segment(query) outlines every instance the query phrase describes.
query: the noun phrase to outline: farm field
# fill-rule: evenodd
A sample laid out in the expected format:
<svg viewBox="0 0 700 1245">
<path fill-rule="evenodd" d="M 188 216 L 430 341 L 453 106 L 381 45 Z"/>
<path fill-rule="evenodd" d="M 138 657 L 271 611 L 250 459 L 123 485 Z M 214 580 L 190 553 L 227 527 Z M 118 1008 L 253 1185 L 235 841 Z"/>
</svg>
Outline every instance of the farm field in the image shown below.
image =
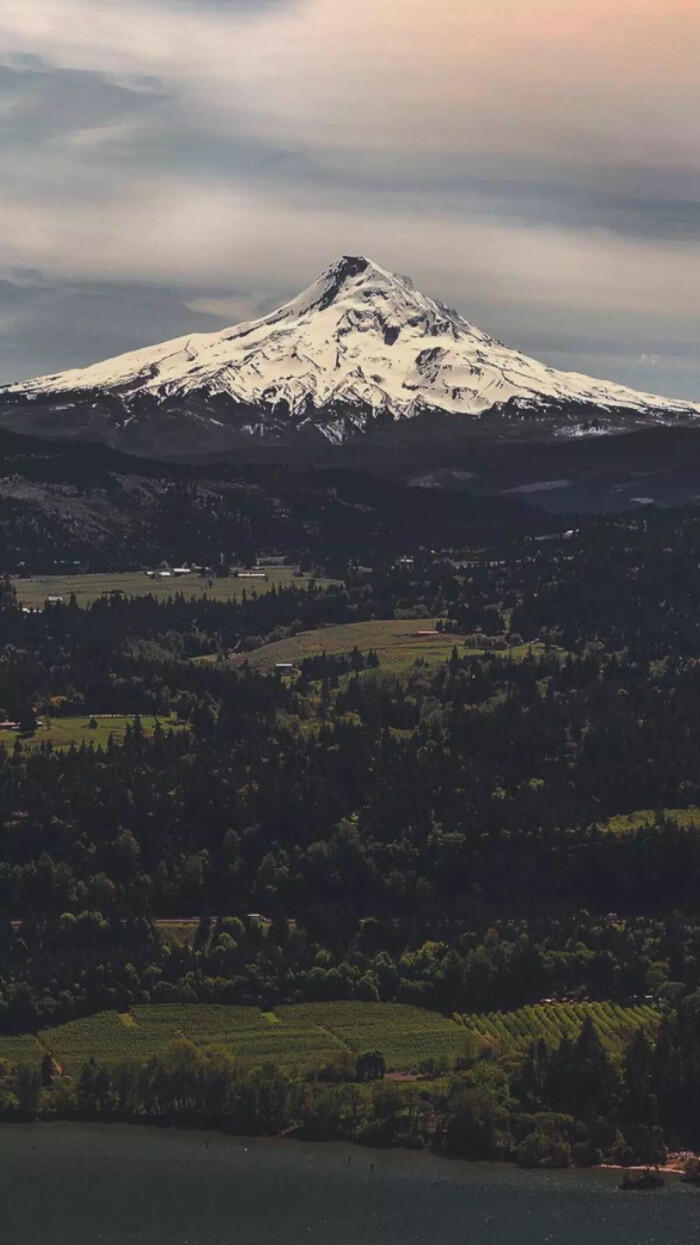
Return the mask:
<svg viewBox="0 0 700 1245">
<path fill-rule="evenodd" d="M 322 1026 L 354 1054 L 377 1049 L 384 1055 L 388 1071 L 417 1071 L 421 1063 L 431 1058 L 451 1060 L 465 1049 L 464 1031 L 461 1025 L 438 1013 L 407 1005 L 383 1003 L 332 1002 L 288 1006 L 279 1011 L 303 1024 L 308 1023 Z"/>
<path fill-rule="evenodd" d="M 35 1036 L 30 1034 L 3 1036 L 0 1040 L 0 1064 L 5 1061 L 14 1066 L 24 1063 L 35 1063 L 41 1060 L 44 1052 L 43 1048 Z"/>
<path fill-rule="evenodd" d="M 173 1039 L 184 1036 L 203 1046 L 221 1046 L 240 1058 L 257 1064 L 270 1061 L 281 1067 L 317 1067 L 346 1047 L 318 1023 L 286 1016 L 284 1007 L 275 1013 L 263 1013 L 256 1008 L 219 1005 L 173 1005 L 135 1006 L 130 1013 L 107 1012 L 43 1031 L 38 1035 L 42 1048 L 50 1051 L 67 1073 L 75 1075 L 92 1054 L 98 1062 L 115 1063 L 125 1060 L 145 1060 L 152 1054 L 162 1053 Z M 5 1040 L 16 1042 L 12 1039 L 0 1039 L 0 1059 Z"/>
<path fill-rule="evenodd" d="M 393 670 L 409 667 L 419 658 L 437 664 L 449 657 L 454 643 L 454 637 L 418 637 L 417 630 L 431 628 L 432 622 L 394 619 L 337 625 L 306 631 L 232 659 L 232 664 L 241 666 L 246 660 L 253 669 L 270 670 L 279 662 L 298 662 L 308 657 L 349 653 L 356 647 L 364 654 L 373 648 L 378 654 L 382 667 Z"/>
<path fill-rule="evenodd" d="M 607 1003 L 577 1004 L 541 1004 L 511 1012 L 450 1018 L 412 1006 L 353 1002 L 332 1002 L 283 1006 L 267 1014 L 253 1007 L 195 1004 L 137 1005 L 128 1013 L 105 1012 L 32 1035 L 0 1037 L 0 1058 L 12 1064 L 37 1061 L 47 1049 L 69 1075 L 76 1075 L 91 1055 L 99 1062 L 141 1061 L 164 1050 L 172 1039 L 183 1036 L 202 1046 L 218 1045 L 250 1064 L 269 1062 L 286 1069 L 313 1070 L 344 1051 L 356 1054 L 376 1049 L 384 1055 L 388 1071 L 416 1072 L 427 1059 L 451 1062 L 469 1047 L 468 1033 L 499 1048 L 504 1054 L 524 1054 L 530 1043 L 542 1037 L 550 1045 L 556 1045 L 566 1033 L 575 1039 L 585 1016 L 590 1013 L 606 1048 L 616 1054 L 641 1025 L 653 1032 L 658 1022 L 658 1012 L 645 1005 L 627 1008 Z"/>
<path fill-rule="evenodd" d="M 300 1022 L 283 1007 L 272 1013 L 264 1013 L 255 1008 L 192 1005 L 184 1009 L 176 1005 L 168 1016 L 169 1008 L 144 1006 L 134 1009 L 134 1016 L 139 1027 L 163 1046 L 173 1037 L 172 1024 L 200 1045 L 222 1045 L 241 1059 L 255 1063 L 270 1062 L 283 1067 L 317 1067 L 344 1049 L 342 1043 L 317 1023 Z"/>
<path fill-rule="evenodd" d="M 50 743 L 55 748 L 66 748 L 73 744 L 78 746 L 82 743 L 92 744 L 96 747 L 105 747 L 111 735 L 115 741 L 122 741 L 128 725 L 133 725 L 135 716 L 95 716 L 96 728 L 90 728 L 91 715 L 72 717 L 56 717 L 48 719 L 46 726 L 37 728 L 33 735 L 22 738 L 23 747 L 30 747 Z M 145 714 L 141 719 L 141 726 L 146 737 L 152 735 L 157 720 L 163 730 L 186 730 L 186 724 L 162 715 L 158 718 Z M 17 735 L 12 735 L 12 740 L 16 739 Z"/>
<path fill-rule="evenodd" d="M 311 576 L 295 576 L 292 567 L 259 568 L 269 576 L 266 580 L 246 580 L 233 577 L 207 579 L 197 574 L 160 580 L 148 578 L 143 570 L 121 573 L 63 575 L 12 579 L 22 606 L 41 609 L 49 595 L 63 596 L 66 603 L 73 592 L 79 606 L 85 606 L 111 592 L 118 591 L 127 596 L 150 594 L 163 600 L 179 591 L 188 598 L 206 596 L 211 599 L 223 601 L 240 599 L 245 588 L 249 598 L 253 591 L 259 594 L 268 592 L 272 587 L 306 586 Z M 324 587 L 336 581 L 324 579 L 315 579 L 319 586 Z"/>
<path fill-rule="evenodd" d="M 574 1004 L 539 1004 L 525 1007 L 511 1013 L 466 1014 L 463 1018 L 465 1028 L 479 1038 L 498 1046 L 503 1053 L 525 1054 L 531 1043 L 543 1039 L 549 1047 L 557 1046 L 565 1035 L 575 1040 L 586 1017 L 590 1015 L 604 1047 L 612 1054 L 619 1054 L 621 1049 L 641 1026 L 653 1034 L 659 1022 L 659 1014 L 656 1009 L 645 1004 L 627 1007 L 605 1002 Z"/>
<path fill-rule="evenodd" d="M 465 649 L 461 637 L 453 635 L 419 636 L 416 632 L 431 628 L 431 620 L 390 619 L 338 625 L 301 632 L 287 639 L 266 645 L 249 653 L 230 659 L 230 664 L 239 666 L 247 662 L 252 669 L 272 670 L 276 663 L 287 662 L 297 663 L 308 657 L 348 654 L 356 647 L 361 653 L 376 650 L 383 669 L 395 674 L 408 669 L 419 659 L 431 665 L 439 665 L 449 658 L 455 645 L 461 655 L 479 655 L 483 649 Z M 503 652 L 516 659 L 520 659 L 530 651 L 537 651 L 541 646 L 523 645 Z"/>
</svg>

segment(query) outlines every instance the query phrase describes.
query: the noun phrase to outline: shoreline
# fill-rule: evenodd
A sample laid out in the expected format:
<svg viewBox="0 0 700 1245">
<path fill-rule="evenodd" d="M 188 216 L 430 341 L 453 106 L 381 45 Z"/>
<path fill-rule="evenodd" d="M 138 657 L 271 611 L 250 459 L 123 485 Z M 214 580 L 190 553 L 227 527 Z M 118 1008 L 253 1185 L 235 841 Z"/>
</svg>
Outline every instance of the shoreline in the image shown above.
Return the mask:
<svg viewBox="0 0 700 1245">
<path fill-rule="evenodd" d="M 531 1173 L 572 1172 L 602 1172 L 639 1174 L 650 1168 L 664 1175 L 683 1175 L 688 1161 L 700 1162 L 700 1156 L 690 1151 L 670 1152 L 664 1164 L 635 1164 L 627 1165 L 612 1163 L 581 1165 L 570 1162 L 566 1167 L 544 1164 L 529 1167 L 507 1158 L 473 1158 L 443 1154 L 424 1146 L 372 1146 L 350 1139 L 329 1138 L 323 1139 L 300 1136 L 291 1128 L 276 1134 L 258 1134 L 233 1132 L 217 1124 L 188 1123 L 182 1120 L 174 1121 L 143 1118 L 126 1119 L 122 1117 L 87 1118 L 52 1115 L 38 1115 L 32 1119 L 0 1119 L 0 1125 L 8 1126 L 55 1125 L 72 1125 L 94 1127 L 145 1129 L 165 1133 L 214 1135 L 222 1139 L 243 1142 L 294 1142 L 304 1146 L 335 1146 L 372 1154 L 385 1154 L 414 1155 L 469 1167 L 487 1166 Z"/>
<path fill-rule="evenodd" d="M 700 1156 L 692 1152 L 671 1152 L 664 1164 L 640 1164 L 626 1165 L 611 1163 L 604 1163 L 596 1165 L 600 1169 L 633 1173 L 641 1173 L 649 1168 L 662 1174 L 675 1174 L 682 1175 L 685 1171 L 685 1164 L 691 1161 L 700 1162 Z"/>
</svg>

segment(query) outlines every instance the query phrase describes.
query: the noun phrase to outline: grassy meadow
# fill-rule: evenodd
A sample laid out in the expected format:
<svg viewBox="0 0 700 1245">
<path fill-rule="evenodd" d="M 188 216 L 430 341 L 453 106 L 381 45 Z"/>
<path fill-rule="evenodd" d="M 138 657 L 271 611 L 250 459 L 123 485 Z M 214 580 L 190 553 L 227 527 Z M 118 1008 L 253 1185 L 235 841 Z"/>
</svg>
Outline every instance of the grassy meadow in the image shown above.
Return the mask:
<svg viewBox="0 0 700 1245">
<path fill-rule="evenodd" d="M 486 650 L 465 648 L 461 637 L 453 635 L 420 636 L 417 632 L 431 629 L 434 624 L 433 620 L 389 619 L 337 625 L 301 632 L 284 640 L 265 645 L 249 653 L 230 659 L 230 665 L 239 666 L 247 661 L 251 668 L 263 671 L 274 669 L 276 663 L 297 663 L 308 657 L 348 654 L 356 647 L 363 655 L 374 649 L 378 655 L 381 667 L 391 673 L 400 673 L 409 669 L 419 660 L 431 665 L 439 665 L 449 658 L 455 645 L 461 655 L 478 655 Z M 542 646 L 521 645 L 501 652 L 515 659 L 522 659 L 529 651 L 538 651 Z"/>
<path fill-rule="evenodd" d="M 98 574 L 72 574 L 13 579 L 18 598 L 23 606 L 30 608 L 42 608 L 49 595 L 63 596 L 65 601 L 74 593 L 79 606 L 86 606 L 99 598 L 112 592 L 120 592 L 127 596 L 153 595 L 164 600 L 178 591 L 188 598 L 206 596 L 219 601 L 240 600 L 244 589 L 248 595 L 266 593 L 273 587 L 305 586 L 312 577 L 295 575 L 292 566 L 259 568 L 267 574 L 267 580 L 254 580 L 238 579 L 232 575 L 224 578 L 208 578 L 195 573 L 187 576 L 152 580 L 144 571 Z M 314 581 L 323 587 L 335 581 L 319 578 Z"/>
<path fill-rule="evenodd" d="M 383 667 L 396 670 L 411 666 L 419 658 L 435 664 L 442 662 L 451 653 L 454 640 L 441 637 L 421 637 L 416 634 L 418 630 L 431 628 L 432 622 L 393 619 L 336 625 L 302 632 L 287 639 L 269 644 L 232 660 L 234 665 L 241 665 L 246 659 L 252 668 L 264 671 L 271 669 L 279 662 L 298 662 L 308 657 L 346 654 L 356 648 L 363 654 L 375 649 Z"/>
<path fill-rule="evenodd" d="M 40 725 L 32 735 L 22 737 L 23 747 L 50 744 L 55 748 L 67 748 L 72 745 L 79 746 L 83 743 L 91 744 L 96 747 L 105 747 L 111 735 L 116 742 L 122 741 L 128 725 L 132 726 L 135 720 L 134 715 L 123 716 L 117 715 L 95 716 L 96 727 L 90 728 L 91 715 L 47 718 L 44 725 Z M 143 732 L 147 737 L 152 735 L 157 720 L 163 730 L 186 730 L 186 723 L 180 722 L 174 717 L 143 715 L 140 720 Z M 17 735 L 13 734 L 10 738 L 13 743 Z"/>
</svg>

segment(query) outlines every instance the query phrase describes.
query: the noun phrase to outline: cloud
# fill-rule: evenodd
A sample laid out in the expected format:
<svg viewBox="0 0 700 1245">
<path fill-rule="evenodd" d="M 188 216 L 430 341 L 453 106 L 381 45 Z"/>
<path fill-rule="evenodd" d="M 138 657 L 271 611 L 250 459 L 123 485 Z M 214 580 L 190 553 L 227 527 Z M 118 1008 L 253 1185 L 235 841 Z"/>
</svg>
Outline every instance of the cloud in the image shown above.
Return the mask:
<svg viewBox="0 0 700 1245">
<path fill-rule="evenodd" d="M 134 123 L 125 122 L 108 125 L 94 125 L 79 129 L 67 136 L 68 144 L 79 148 L 94 147 L 106 144 L 126 143 L 135 135 L 136 127 Z"/>
<path fill-rule="evenodd" d="M 207 332 L 219 326 L 219 318 L 195 311 L 188 303 L 191 294 L 141 282 L 135 286 L 122 283 L 56 281 L 39 283 L 26 277 L 23 284 L 0 280 L 0 383 L 85 364 L 154 342 L 190 332 Z"/>
<path fill-rule="evenodd" d="M 166 324 L 188 314 L 232 321 L 254 315 L 296 292 L 338 253 L 357 249 L 402 272 L 495 332 L 535 348 L 566 326 L 582 355 L 603 326 L 629 367 L 645 371 L 658 353 L 659 384 L 671 372 L 666 345 L 688 339 L 687 325 L 698 313 L 700 282 L 700 132 L 695 121 L 700 103 L 700 8 L 695 0 L 587 0 L 493 0 L 480 5 L 448 0 L 197 0 L 5 0 L 0 13 L 0 133 L 7 152 L 0 219 L 0 261 L 5 271 L 21 266 L 42 271 L 49 283 L 129 281 L 144 292 L 153 283 L 189 286 L 171 319 L 154 310 L 140 325 L 152 341 Z M 116 295 L 111 318 L 107 295 L 91 303 L 96 319 L 83 344 L 100 355 L 112 352 L 125 305 Z M 38 353 L 53 353 L 44 320 Z M 71 362 L 82 347 L 60 336 Z M 561 347 L 561 355 L 575 360 L 576 347 Z M 131 345 L 132 325 L 124 321 L 124 340 Z"/>
<path fill-rule="evenodd" d="M 698 167 L 700 134 L 694 120 L 700 100 L 700 10 L 694 0 L 633 0 L 615 7 L 605 0 L 494 0 L 478 7 L 455 0 L 433 0 L 429 9 L 416 0 L 301 0 L 296 4 L 199 6 L 123 0 L 44 0 L 39 9 L 20 0 L 6 0 L 0 20 L 0 43 L 9 57 L 29 54 L 48 66 L 101 73 L 113 82 L 131 86 L 157 84 L 200 120 L 206 114 L 210 128 L 228 128 L 233 120 L 253 134 L 320 149 L 442 151 L 464 157 L 482 152 L 542 156 L 567 162 Z"/>
<path fill-rule="evenodd" d="M 280 129 L 292 140 L 344 148 L 440 150 L 464 157 L 481 152 L 543 156 L 571 163 L 697 165 L 700 139 L 694 120 L 700 98 L 697 60 L 700 49 L 700 11 L 693 0 L 636 0 L 616 7 L 607 0 L 528 0 L 494 0 L 479 7 L 450 0 L 434 0 L 430 7 L 404 0 L 357 0 L 351 5 L 329 0 L 315 0 L 285 13 L 279 22 L 258 25 L 248 41 L 246 58 L 238 70 L 237 96 L 247 98 L 258 127 Z"/>
<path fill-rule="evenodd" d="M 194 311 L 211 315 L 225 320 L 233 325 L 257 318 L 261 313 L 260 304 L 251 296 L 227 297 L 204 296 L 193 299 L 186 305 Z"/>
<path fill-rule="evenodd" d="M 360 251 L 399 271 L 410 271 L 418 281 L 444 297 L 467 296 L 470 291 L 519 306 L 541 302 L 573 311 L 602 305 L 617 313 L 655 314 L 666 308 L 692 317 L 700 313 L 700 248 L 693 243 L 634 240 L 603 230 L 536 228 L 502 220 L 478 220 L 431 209 L 424 200 L 373 206 L 372 212 L 361 212 L 361 200 L 317 203 L 312 193 L 284 197 L 212 181 L 145 177 L 119 190 L 109 188 L 109 211 L 104 201 L 73 203 L 13 202 L 9 195 L 0 207 L 0 256 L 7 263 L 36 264 L 53 273 L 93 278 L 138 277 L 151 280 L 242 282 L 264 288 L 286 283 L 291 290 L 308 281 L 340 251 Z"/>
</svg>

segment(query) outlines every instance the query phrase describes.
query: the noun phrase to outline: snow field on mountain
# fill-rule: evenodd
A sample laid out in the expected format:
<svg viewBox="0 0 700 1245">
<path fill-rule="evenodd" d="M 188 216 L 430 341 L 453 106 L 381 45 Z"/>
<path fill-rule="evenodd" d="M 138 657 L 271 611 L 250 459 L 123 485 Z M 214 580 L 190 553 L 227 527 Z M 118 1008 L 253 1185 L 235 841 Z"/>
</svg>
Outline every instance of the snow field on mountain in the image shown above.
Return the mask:
<svg viewBox="0 0 700 1245">
<path fill-rule="evenodd" d="M 397 421 L 430 411 L 473 417 L 505 406 L 525 416 L 573 405 L 667 422 L 678 416 L 700 416 L 700 405 L 657 397 L 579 374 L 557 371 L 499 343 L 450 309 L 415 290 L 412 283 L 359 256 L 344 256 L 331 265 L 307 290 L 269 315 L 219 332 L 186 336 L 93 365 L 4 388 L 0 396 L 19 395 L 32 399 L 101 394 L 116 399 L 124 408 L 126 426 L 132 405 L 145 396 L 158 403 L 190 399 L 230 402 L 232 409 L 253 408 L 247 430 L 265 432 L 265 418 L 295 417 L 298 423 L 312 422 L 331 441 L 343 440 L 349 426 L 364 429 L 381 412 Z"/>
</svg>

